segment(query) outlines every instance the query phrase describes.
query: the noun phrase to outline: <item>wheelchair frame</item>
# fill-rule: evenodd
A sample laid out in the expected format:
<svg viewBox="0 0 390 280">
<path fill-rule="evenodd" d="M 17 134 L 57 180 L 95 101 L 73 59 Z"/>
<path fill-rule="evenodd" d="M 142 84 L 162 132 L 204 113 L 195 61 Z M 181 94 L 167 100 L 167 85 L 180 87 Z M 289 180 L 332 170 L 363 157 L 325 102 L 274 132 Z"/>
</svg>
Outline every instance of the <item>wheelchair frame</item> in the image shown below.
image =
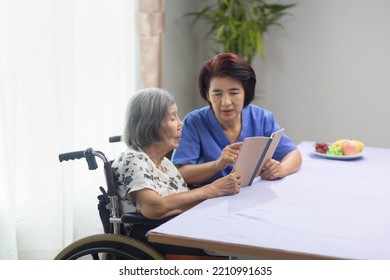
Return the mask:
<svg viewBox="0 0 390 280">
<path fill-rule="evenodd" d="M 87 162 L 89 170 L 94 170 L 98 168 L 96 157 L 100 158 L 104 164 L 104 169 L 106 184 L 106 189 L 100 187 L 102 194 L 98 196 L 99 203 L 98 204 L 99 215 L 104 229 L 104 234 L 97 234 L 86 237 L 76 241 L 67 246 L 55 256 L 54 260 L 69 260 L 82 259 L 105 260 L 125 259 L 126 260 L 145 260 L 150 259 L 158 260 L 165 259 L 170 255 L 169 259 L 228 259 L 225 257 L 210 256 L 200 249 L 187 248 L 175 246 L 152 244 L 144 240 L 132 237 L 132 232 L 133 228 L 139 225 L 147 227 L 151 229 L 166 222 L 173 217 L 160 220 L 155 220 L 149 219 L 138 213 L 126 213 L 120 214 L 120 210 L 118 197 L 116 193 L 111 165 L 112 163 L 103 152 L 89 148 L 85 150 L 65 153 L 59 155 L 60 162 L 85 158 Z M 120 141 L 120 136 L 109 137 L 109 142 L 116 142 Z M 168 251 L 162 251 L 156 248 L 160 247 Z"/>
</svg>

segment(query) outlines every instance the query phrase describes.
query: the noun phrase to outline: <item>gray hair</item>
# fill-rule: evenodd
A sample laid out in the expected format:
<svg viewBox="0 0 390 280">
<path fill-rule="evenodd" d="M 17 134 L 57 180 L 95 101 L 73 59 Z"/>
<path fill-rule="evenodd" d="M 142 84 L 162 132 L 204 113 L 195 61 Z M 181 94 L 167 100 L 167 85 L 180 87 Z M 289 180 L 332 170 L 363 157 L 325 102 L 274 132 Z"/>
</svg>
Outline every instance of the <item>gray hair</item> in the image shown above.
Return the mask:
<svg viewBox="0 0 390 280">
<path fill-rule="evenodd" d="M 129 146 L 142 147 L 161 140 L 160 135 L 160 131 L 161 121 L 165 116 L 169 107 L 175 103 L 173 96 L 163 89 L 155 88 L 146 88 L 138 91 L 130 100 L 127 108 L 124 133 L 122 137 L 125 144 Z"/>
</svg>

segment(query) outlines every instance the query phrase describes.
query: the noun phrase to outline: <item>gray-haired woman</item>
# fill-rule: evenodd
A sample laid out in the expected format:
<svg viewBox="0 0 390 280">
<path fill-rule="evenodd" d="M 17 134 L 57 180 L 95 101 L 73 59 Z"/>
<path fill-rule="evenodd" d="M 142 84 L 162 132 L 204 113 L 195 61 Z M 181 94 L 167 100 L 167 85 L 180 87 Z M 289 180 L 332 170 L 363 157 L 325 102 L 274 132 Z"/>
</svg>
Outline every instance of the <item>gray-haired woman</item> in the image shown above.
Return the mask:
<svg viewBox="0 0 390 280">
<path fill-rule="evenodd" d="M 141 212 L 146 218 L 159 219 L 179 214 L 209 198 L 239 193 L 240 188 L 240 175 L 234 172 L 201 188 L 190 190 L 178 170 L 165 155 L 172 150 L 178 147 L 181 139 L 182 123 L 178 115 L 178 110 L 174 98 L 166 91 L 156 88 L 147 88 L 139 91 L 131 99 L 127 109 L 125 130 L 123 136 L 124 141 L 128 147 L 112 164 L 117 191 L 120 197 L 123 212 Z"/>
</svg>

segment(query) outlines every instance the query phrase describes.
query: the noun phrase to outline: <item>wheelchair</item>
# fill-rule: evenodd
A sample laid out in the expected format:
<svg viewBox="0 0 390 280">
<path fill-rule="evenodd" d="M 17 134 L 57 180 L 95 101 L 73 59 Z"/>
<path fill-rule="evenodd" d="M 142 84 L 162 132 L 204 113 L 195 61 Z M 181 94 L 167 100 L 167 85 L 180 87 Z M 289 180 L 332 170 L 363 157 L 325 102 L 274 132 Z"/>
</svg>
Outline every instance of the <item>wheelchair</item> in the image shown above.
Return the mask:
<svg viewBox="0 0 390 280">
<path fill-rule="evenodd" d="M 164 223 L 173 217 L 160 220 L 155 220 L 149 219 L 138 213 L 120 213 L 119 200 L 115 190 L 115 186 L 111 167 L 112 161 L 109 160 L 103 152 L 95 150 L 91 148 L 84 150 L 65 153 L 59 155 L 60 162 L 85 158 L 90 171 L 99 168 L 95 158 L 99 158 L 103 161 L 106 186 L 106 188 L 100 187 L 102 194 L 98 196 L 98 210 L 104 233 L 96 234 L 80 239 L 69 245 L 55 256 L 54 260 L 80 260 L 84 259 L 101 260 L 152 260 L 175 259 L 228 259 L 228 257 L 211 255 L 200 249 L 166 245 L 152 243 L 147 241 L 146 232 Z M 120 142 L 120 136 L 109 137 L 109 142 Z"/>
</svg>

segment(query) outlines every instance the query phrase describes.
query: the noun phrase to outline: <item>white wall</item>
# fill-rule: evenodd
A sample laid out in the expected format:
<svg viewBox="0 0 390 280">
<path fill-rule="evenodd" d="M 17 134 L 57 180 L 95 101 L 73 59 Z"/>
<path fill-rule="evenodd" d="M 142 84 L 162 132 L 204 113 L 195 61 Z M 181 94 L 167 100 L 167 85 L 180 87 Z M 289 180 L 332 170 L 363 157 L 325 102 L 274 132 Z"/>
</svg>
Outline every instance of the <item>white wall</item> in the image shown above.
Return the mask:
<svg viewBox="0 0 390 280">
<path fill-rule="evenodd" d="M 179 107 L 180 115 L 183 118 L 188 112 L 207 104 L 199 97 L 197 82 L 199 70 L 204 62 L 211 57 L 212 52 L 204 38 L 205 24 L 200 21 L 193 25 L 192 24 L 193 17 L 183 17 L 186 13 L 198 11 L 208 2 L 212 3 L 213 0 L 202 1 L 186 0 L 165 0 L 165 21 L 164 44 L 164 82 L 163 87 L 173 94 Z"/>
<path fill-rule="evenodd" d="M 390 99 L 389 95 L 390 91 L 389 75 L 390 71 L 390 34 L 389 30 L 390 22 L 390 1 L 380 0 L 298 0 L 298 6 L 291 10 L 292 15 L 282 21 L 286 29 L 273 28 L 265 47 L 265 60 L 258 59 L 255 68 L 259 78 L 260 98 L 255 102 L 274 111 L 280 123 L 287 128 L 287 132 L 297 143 L 304 140 L 331 141 L 340 138 L 357 138 L 372 146 L 390 147 L 389 111 Z"/>
<path fill-rule="evenodd" d="M 196 6 L 197 2 L 192 0 L 165 0 L 165 22 L 164 45 L 164 60 L 163 87 L 171 93 L 175 98 L 178 105 L 180 115 L 182 118 L 189 112 L 195 108 L 194 103 L 196 102 L 197 88 L 197 75 L 200 63 L 197 57 L 198 53 L 196 46 L 198 36 L 191 27 L 191 19 L 188 17 L 183 17 L 184 14 L 196 10 Z"/>
<path fill-rule="evenodd" d="M 265 40 L 265 59 L 256 58 L 254 65 L 258 78 L 258 95 L 255 103 L 274 112 L 279 123 L 286 128 L 288 134 L 298 143 L 305 140 L 320 141 L 331 141 L 341 138 L 356 138 L 371 146 L 390 147 L 390 135 L 388 106 L 390 106 L 390 76 L 390 34 L 389 30 L 390 22 L 390 0 L 297 0 L 295 1 L 278 1 L 285 3 L 296 2 L 297 6 L 290 10 L 292 15 L 282 19 L 283 29 L 274 26 Z M 201 64 L 208 55 L 199 28 L 191 28 L 188 23 L 182 24 L 179 18 L 182 12 L 197 10 L 192 0 L 166 0 L 166 42 L 165 75 L 167 88 L 173 90 L 182 113 L 198 107 L 199 101 L 196 85 L 197 74 Z M 195 1 L 199 8 L 203 1 Z"/>
</svg>

